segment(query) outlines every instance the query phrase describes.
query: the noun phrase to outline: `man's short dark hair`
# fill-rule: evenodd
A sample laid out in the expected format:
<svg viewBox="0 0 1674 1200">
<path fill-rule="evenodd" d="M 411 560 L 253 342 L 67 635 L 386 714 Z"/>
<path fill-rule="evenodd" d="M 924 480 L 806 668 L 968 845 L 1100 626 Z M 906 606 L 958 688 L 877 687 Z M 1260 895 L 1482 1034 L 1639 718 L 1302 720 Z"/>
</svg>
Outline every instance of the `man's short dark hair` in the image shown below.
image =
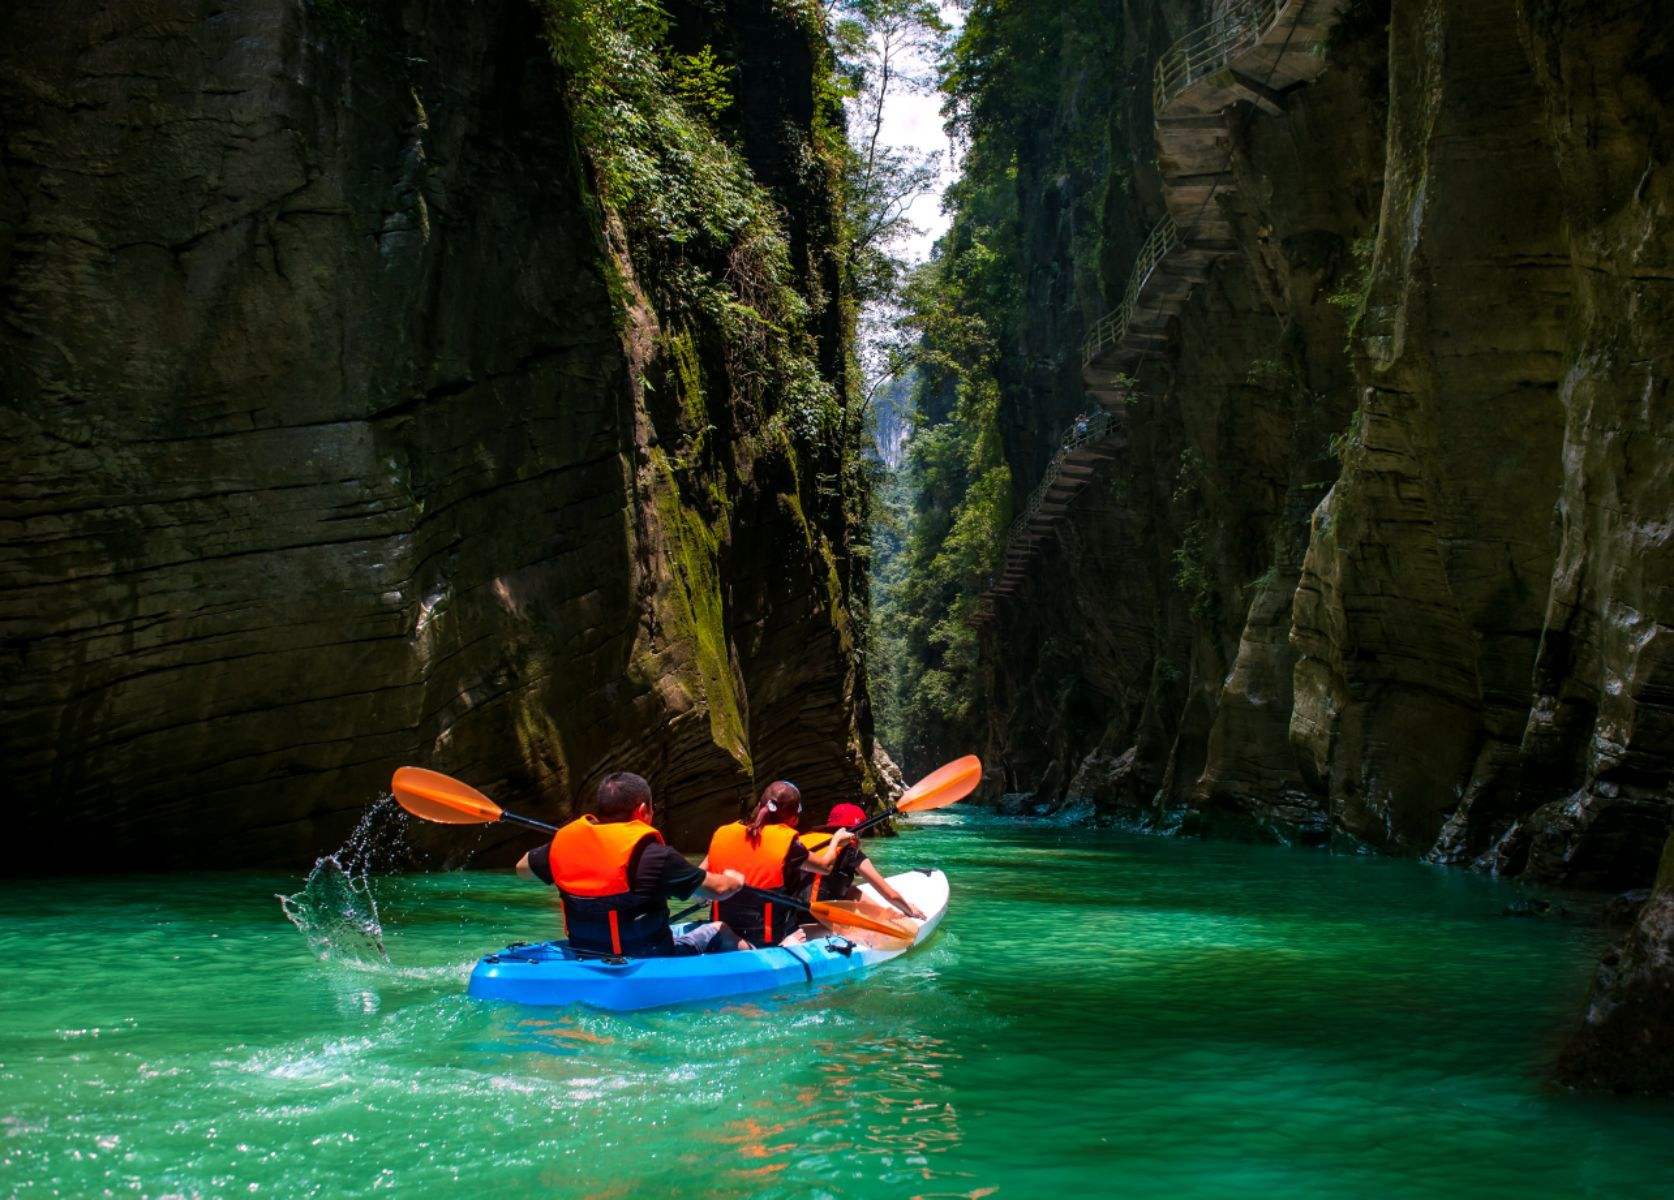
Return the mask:
<svg viewBox="0 0 1674 1200">
<path fill-rule="evenodd" d="M 596 794 L 596 814 L 603 821 L 625 821 L 631 819 L 638 807 L 652 804 L 652 793 L 648 783 L 641 775 L 625 772 L 617 772 L 607 776 L 599 785 Z"/>
</svg>

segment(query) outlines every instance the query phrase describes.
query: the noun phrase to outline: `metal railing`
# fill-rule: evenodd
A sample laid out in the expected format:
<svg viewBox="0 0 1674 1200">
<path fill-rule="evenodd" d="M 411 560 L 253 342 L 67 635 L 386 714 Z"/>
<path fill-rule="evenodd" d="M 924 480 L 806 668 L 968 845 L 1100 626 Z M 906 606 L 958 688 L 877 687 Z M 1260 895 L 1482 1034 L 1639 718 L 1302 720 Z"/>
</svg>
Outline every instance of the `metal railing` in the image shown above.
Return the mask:
<svg viewBox="0 0 1674 1200">
<path fill-rule="evenodd" d="M 1108 349 L 1122 344 L 1137 307 L 1141 291 L 1160 262 L 1181 240 L 1180 230 L 1171 216 L 1165 215 L 1152 230 L 1139 252 L 1122 300 L 1117 308 L 1097 322 L 1084 340 L 1082 362 L 1084 369 Z"/>
<path fill-rule="evenodd" d="M 1308 0 L 1224 0 L 1213 19 L 1177 39 L 1157 61 L 1153 85 L 1153 114 L 1161 119 L 1167 106 L 1195 83 L 1217 71 L 1259 43 L 1292 6 Z M 1161 261 L 1184 239 L 1171 215 L 1165 215 L 1152 230 L 1138 253 L 1120 304 L 1092 327 L 1083 343 L 1083 369 L 1125 340 L 1137 312 L 1142 291 Z M 1005 554 L 1007 561 L 1018 550 L 1018 543 L 1039 514 L 1046 497 L 1059 478 L 1067 455 L 1078 446 L 1108 437 L 1115 419 L 1105 411 L 1073 425 L 1036 488 L 1007 532 Z M 993 582 L 978 599 L 977 621 L 993 621 L 995 614 Z"/>
<path fill-rule="evenodd" d="M 1212 20 L 1178 38 L 1158 60 L 1154 73 L 1153 112 L 1160 117 L 1168 104 L 1194 83 L 1217 70 L 1240 53 L 1257 43 L 1295 0 L 1232 0 Z"/>
<path fill-rule="evenodd" d="M 1216 70 L 1259 41 L 1296 0 L 1231 0 L 1214 19 L 1182 36 L 1159 58 L 1154 75 L 1153 110 L 1160 117 L 1166 105 L 1192 84 Z M 1164 216 L 1148 237 L 1137 256 L 1124 296 L 1118 307 L 1096 323 L 1083 342 L 1083 368 L 1092 364 L 1100 355 L 1122 343 L 1133 320 L 1140 292 L 1164 256 L 1181 242 L 1181 233 L 1171 216 Z"/>
<path fill-rule="evenodd" d="M 1006 557 L 1011 554 L 1018 539 L 1031 523 L 1038 512 L 1047 494 L 1059 478 L 1065 460 L 1069 453 L 1082 445 L 1102 440 L 1110 434 L 1114 419 L 1110 413 L 1101 411 L 1078 420 L 1072 425 L 1022 511 L 1014 520 L 1008 530 L 1006 540 Z"/>
</svg>

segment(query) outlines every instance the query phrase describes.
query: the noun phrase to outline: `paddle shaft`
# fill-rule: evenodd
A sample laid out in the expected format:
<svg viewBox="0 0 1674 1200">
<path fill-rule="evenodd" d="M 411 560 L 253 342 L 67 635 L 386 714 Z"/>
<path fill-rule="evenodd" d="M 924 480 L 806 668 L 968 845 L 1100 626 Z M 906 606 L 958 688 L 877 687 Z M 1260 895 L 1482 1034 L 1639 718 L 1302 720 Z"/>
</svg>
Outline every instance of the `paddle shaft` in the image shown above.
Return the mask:
<svg viewBox="0 0 1674 1200">
<path fill-rule="evenodd" d="M 766 902 L 777 904 L 784 907 L 812 914 L 812 909 L 805 903 L 786 894 L 744 885 L 739 888 L 738 892 L 747 892 Z M 671 922 L 680 920 L 709 906 L 713 901 L 705 901 L 690 906 L 675 914 L 670 918 Z"/>
<path fill-rule="evenodd" d="M 788 909 L 813 915 L 813 911 L 807 904 L 785 893 L 744 885 L 738 891 L 746 892 L 767 903 L 776 904 Z M 499 820 L 548 833 L 557 833 L 557 826 L 501 809 Z M 710 902 L 704 902 L 687 908 L 676 914 L 670 920 L 680 920 L 702 909 Z M 892 807 L 889 811 L 872 819 L 871 824 L 897 814 L 897 810 Z"/>
<path fill-rule="evenodd" d="M 748 892 L 762 900 L 788 908 L 811 913 L 811 909 L 804 903 L 786 894 L 744 885 L 738 890 Z M 502 809 L 498 820 L 553 834 L 557 832 L 557 826 Z M 704 907 L 708 901 L 684 910 L 673 919 L 679 919 Z"/>
<path fill-rule="evenodd" d="M 502 810 L 498 820 L 519 825 L 553 835 L 557 832 L 557 826 L 528 817 Z"/>
<path fill-rule="evenodd" d="M 766 900 L 812 914 L 812 910 L 808 906 L 780 893 L 776 893 L 745 886 L 739 890 L 750 892 Z M 892 805 L 888 810 L 871 818 L 857 826 L 851 831 L 857 836 L 865 830 L 897 816 L 905 815 Z M 680 921 L 708 906 L 710 902 L 706 901 L 683 909 L 673 915 L 670 921 Z"/>
<path fill-rule="evenodd" d="M 853 833 L 857 836 L 866 831 L 894 818 L 907 815 L 893 805 L 885 810 L 867 819 L 851 829 Z"/>
</svg>

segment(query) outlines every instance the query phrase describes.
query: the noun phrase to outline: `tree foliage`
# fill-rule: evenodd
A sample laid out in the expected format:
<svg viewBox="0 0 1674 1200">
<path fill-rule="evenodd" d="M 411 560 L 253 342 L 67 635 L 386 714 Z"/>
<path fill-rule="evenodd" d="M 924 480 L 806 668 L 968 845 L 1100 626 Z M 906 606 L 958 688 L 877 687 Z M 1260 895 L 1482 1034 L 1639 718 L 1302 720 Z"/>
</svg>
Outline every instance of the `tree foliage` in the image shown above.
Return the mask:
<svg viewBox="0 0 1674 1200">
<path fill-rule="evenodd" d="M 999 437 L 1001 405 L 1025 403 L 1023 350 L 1030 315 L 1023 311 L 1024 283 L 1039 266 L 1024 253 L 1022 189 L 1062 175 L 1076 180 L 1076 202 L 1086 211 L 1097 207 L 1085 191 L 1108 178 L 1108 82 L 1089 83 L 1085 64 L 1109 62 L 1107 41 L 1116 19 L 1108 0 L 1066 0 L 1052 4 L 1007 0 L 969 0 L 962 28 L 941 59 L 939 77 L 948 129 L 962 153 L 961 174 L 943 199 L 953 221 L 935 256 L 906 287 L 907 320 L 918 379 L 915 428 L 899 478 L 891 482 L 895 558 L 880 563 L 874 589 L 876 620 L 874 692 L 882 737 L 911 771 L 984 744 L 986 685 L 978 632 L 971 623 L 978 599 L 1000 564 L 1015 491 Z M 1075 247 L 1076 265 L 1096 278 L 1097 244 Z M 1096 239 L 1097 219 L 1084 210 L 1075 225 Z"/>
<path fill-rule="evenodd" d="M 709 46 L 684 55 L 671 47 L 669 17 L 657 0 L 544 0 L 545 28 L 554 58 L 563 69 L 578 136 L 592 164 L 601 200 L 626 226 L 634 271 L 666 325 L 694 324 L 709 329 L 727 352 L 729 378 L 740 388 L 735 400 L 756 405 L 760 414 L 781 414 L 784 424 L 810 444 L 840 435 L 842 400 L 818 370 L 808 304 L 796 285 L 783 213 L 727 136 L 724 117 L 733 106 L 733 72 Z"/>
<path fill-rule="evenodd" d="M 979 180 L 968 173 L 949 195 L 955 219 L 932 260 L 916 273 L 906 290 L 907 327 L 916 335 L 915 427 L 892 501 L 900 528 L 897 557 L 882 565 L 875 593 L 876 653 L 883 682 L 874 685 L 881 736 L 911 772 L 928 768 L 955 749 L 981 743 L 982 662 L 975 619 L 977 598 L 997 569 L 1012 511 L 1011 480 L 997 432 L 1002 372 L 1000 336 L 1015 287 L 1015 198 L 1009 178 Z"/>
</svg>

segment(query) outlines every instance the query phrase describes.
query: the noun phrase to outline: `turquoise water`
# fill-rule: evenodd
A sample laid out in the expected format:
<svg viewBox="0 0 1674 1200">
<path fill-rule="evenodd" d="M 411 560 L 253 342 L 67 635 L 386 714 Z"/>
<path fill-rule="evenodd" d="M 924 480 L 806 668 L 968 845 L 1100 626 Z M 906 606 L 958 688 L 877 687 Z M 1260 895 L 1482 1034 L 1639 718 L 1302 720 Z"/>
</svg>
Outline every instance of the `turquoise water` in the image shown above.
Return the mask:
<svg viewBox="0 0 1674 1200">
<path fill-rule="evenodd" d="M 941 865 L 953 879 L 954 904 L 936 941 L 858 984 L 629 1016 L 519 1010 L 467 1001 L 462 986 L 475 955 L 506 941 L 552 934 L 551 894 L 502 872 L 378 879 L 387 966 L 370 938 L 323 963 L 281 913 L 273 894 L 298 888 L 297 878 L 240 874 L 0 884 L 0 1194 L 23 1197 L 456 1195 L 464 1184 L 486 1197 L 845 1197 L 1109 1195 L 1147 1197 L 1668 1196 L 1674 1179 L 1674 1107 L 1568 1095 L 1543 1085 L 1541 1072 L 1576 1011 L 1602 935 L 1579 923 L 1502 917 L 1518 888 L 1406 862 L 947 818 L 876 849 L 885 866 Z"/>
</svg>

